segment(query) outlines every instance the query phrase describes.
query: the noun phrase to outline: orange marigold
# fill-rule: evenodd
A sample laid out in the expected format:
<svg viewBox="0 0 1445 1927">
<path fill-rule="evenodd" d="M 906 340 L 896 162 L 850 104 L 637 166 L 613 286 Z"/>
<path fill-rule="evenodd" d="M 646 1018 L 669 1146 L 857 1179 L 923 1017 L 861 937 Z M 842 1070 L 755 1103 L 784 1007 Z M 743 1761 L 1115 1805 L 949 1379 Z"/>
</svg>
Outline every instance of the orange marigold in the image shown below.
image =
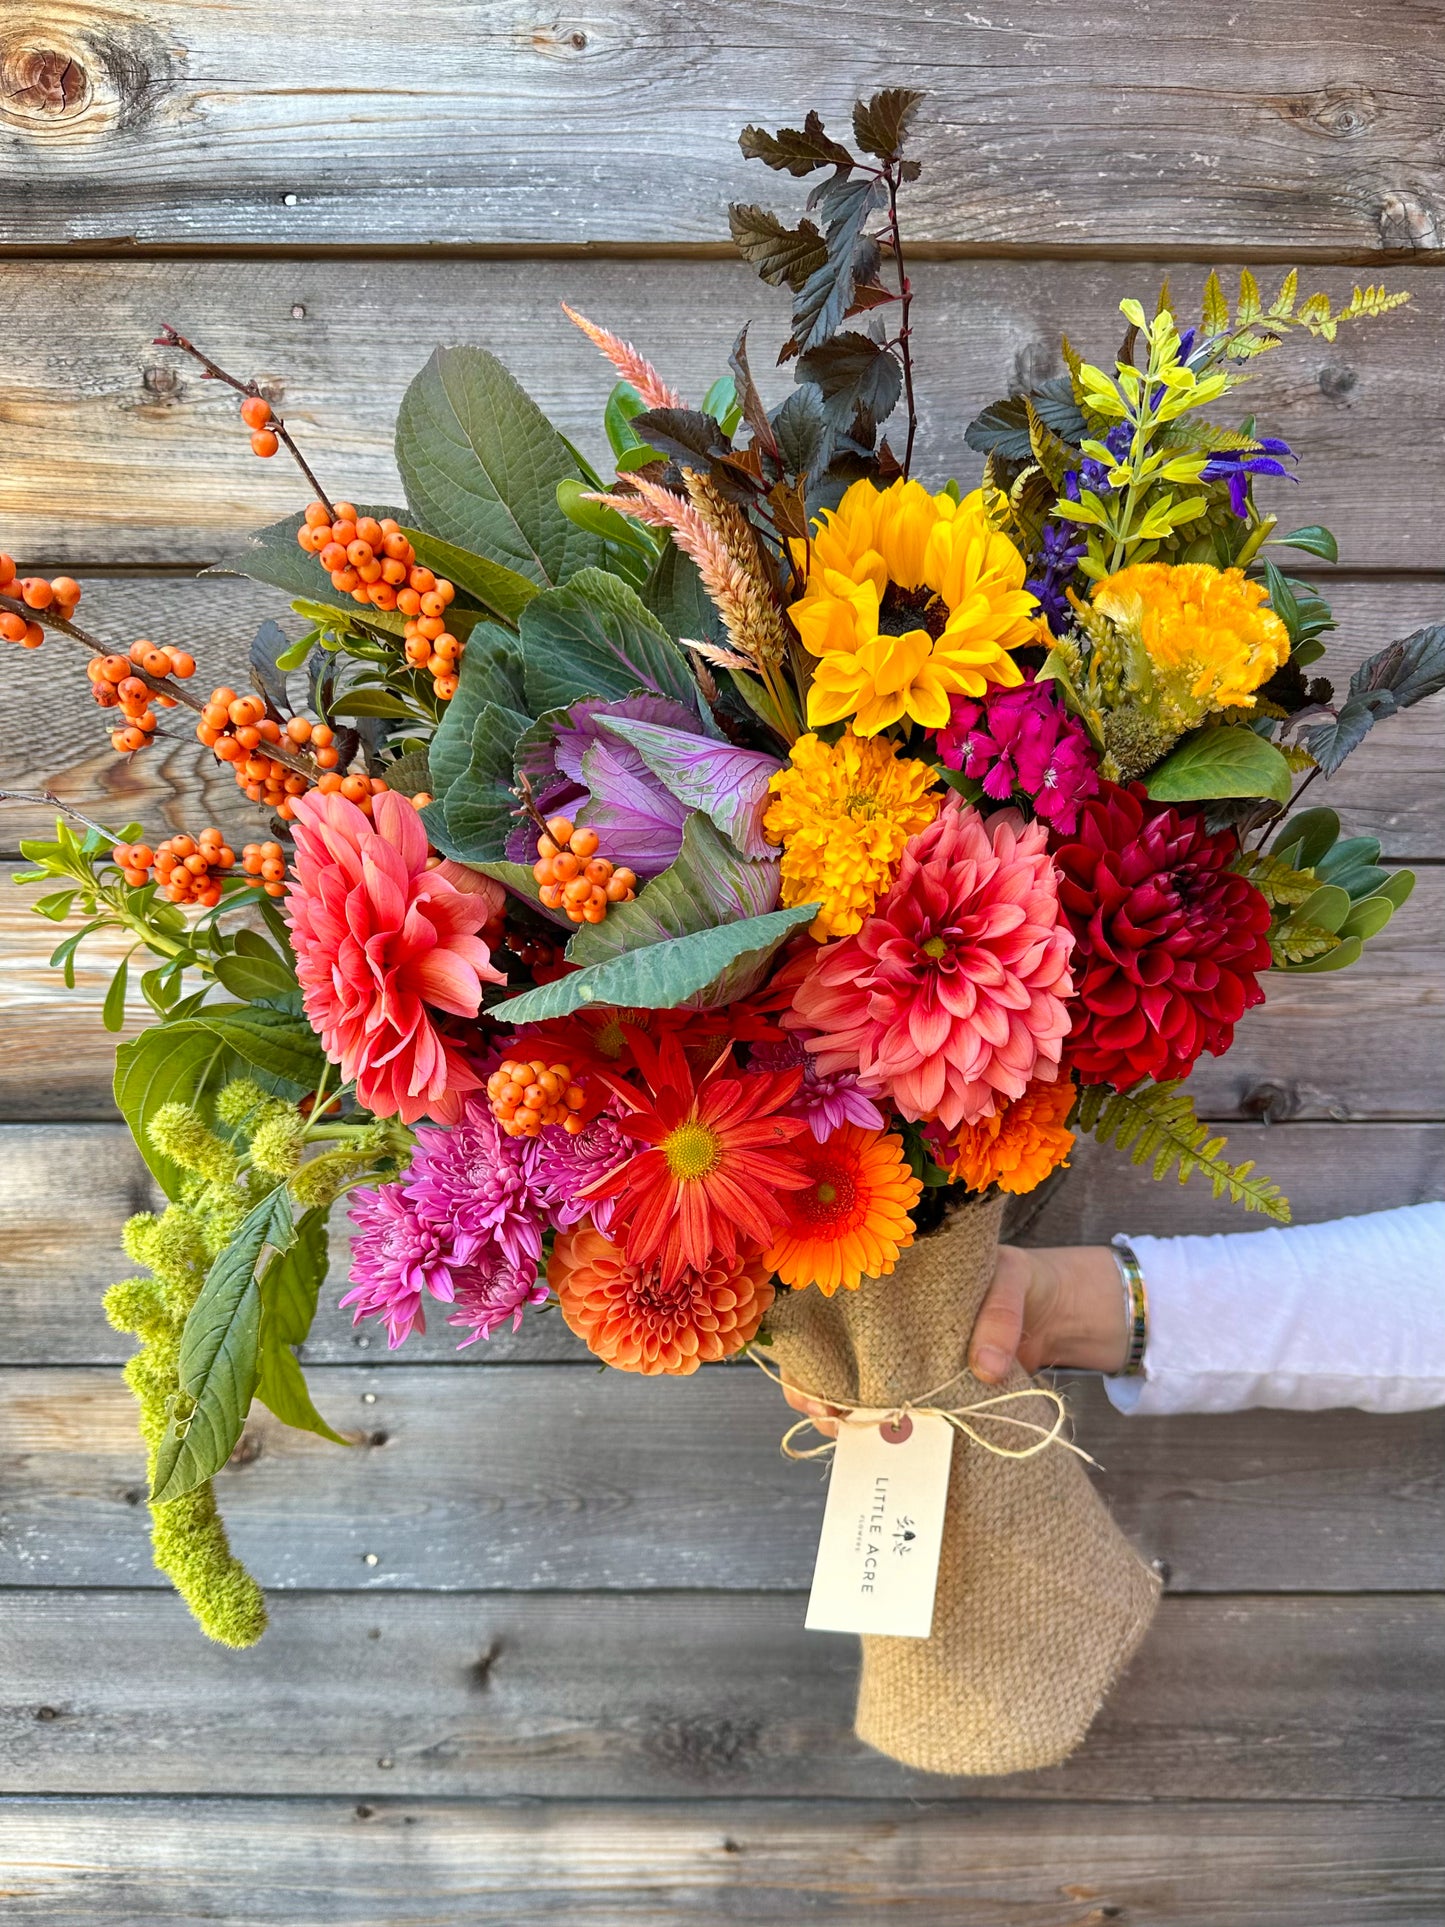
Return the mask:
<svg viewBox="0 0 1445 1927">
<path fill-rule="evenodd" d="M 994 1115 L 962 1127 L 954 1141 L 955 1157 L 948 1174 L 980 1192 L 995 1182 L 1006 1193 L 1025 1194 L 1037 1187 L 1050 1172 L 1066 1161 L 1076 1137 L 1065 1125 L 1076 1095 L 1073 1080 L 1065 1075 L 1054 1081 L 1032 1080 L 1021 1097 L 1011 1101 L 1000 1098 Z"/>
<path fill-rule="evenodd" d="M 684 1264 L 666 1284 L 656 1264 L 636 1264 L 610 1239 L 588 1225 L 558 1234 L 548 1266 L 548 1281 L 556 1294 L 564 1320 L 598 1358 L 620 1369 L 647 1374 L 692 1374 L 700 1365 L 734 1355 L 755 1336 L 774 1295 L 770 1265 L 754 1249 L 731 1261 L 712 1258 L 703 1269 Z"/>
<path fill-rule="evenodd" d="M 766 1257 L 782 1283 L 799 1290 L 815 1283 L 825 1295 L 858 1287 L 864 1277 L 881 1277 L 893 1272 L 901 1250 L 912 1244 L 914 1227 L 910 1214 L 923 1188 L 906 1163 L 900 1137 L 844 1123 L 821 1143 L 808 1139 L 790 1148 L 808 1177 L 805 1187 L 782 1195 L 783 1228 Z"/>
</svg>

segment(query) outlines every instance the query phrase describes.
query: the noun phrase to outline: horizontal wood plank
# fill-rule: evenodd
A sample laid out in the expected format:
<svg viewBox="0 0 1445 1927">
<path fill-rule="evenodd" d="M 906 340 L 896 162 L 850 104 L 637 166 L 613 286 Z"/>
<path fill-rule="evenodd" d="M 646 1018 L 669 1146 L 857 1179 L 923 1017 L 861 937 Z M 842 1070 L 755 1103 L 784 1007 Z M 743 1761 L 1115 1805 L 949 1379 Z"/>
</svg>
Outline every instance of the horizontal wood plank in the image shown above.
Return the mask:
<svg viewBox="0 0 1445 1927">
<path fill-rule="evenodd" d="M 786 305 L 739 263 L 593 261 L 343 263 L 285 259 L 250 262 L 0 262 L 0 322 L 8 345 L 0 515 L 7 550 L 29 567 L 210 562 L 253 527 L 299 508 L 310 492 L 283 455 L 269 462 L 252 457 L 232 394 L 153 342 L 160 318 L 172 320 L 237 375 L 264 378 L 333 495 L 363 501 L 399 501 L 391 438 L 399 398 L 436 343 L 481 342 L 495 351 L 563 431 L 601 463 L 607 454 L 601 416 L 613 371 L 560 312 L 563 299 L 635 341 L 677 388 L 696 401 L 725 366 L 737 329 L 754 318 L 753 364 L 770 399 L 786 393 L 792 373 L 768 366 L 786 330 Z M 1343 329 L 1334 343 L 1302 337 L 1265 357 L 1234 413 L 1254 412 L 1301 455 L 1300 486 L 1262 481 L 1258 493 L 1294 525 L 1320 520 L 1335 528 L 1347 564 L 1370 569 L 1442 567 L 1436 451 L 1445 421 L 1445 396 L 1433 373 L 1445 351 L 1445 279 L 1421 268 L 1391 268 L 1389 281 L 1415 295 L 1409 310 Z M 1196 310 L 1204 275 L 1165 257 L 1136 263 L 922 262 L 913 311 L 921 416 L 917 473 L 939 487 L 952 472 L 971 482 L 981 463 L 961 442 L 966 422 L 1008 387 L 1062 371 L 1059 334 L 1105 363 L 1119 342 L 1121 297 L 1152 295 L 1167 272 L 1181 317 Z M 1332 268 L 1313 276 L 1335 296 L 1349 294 L 1351 274 Z"/>
<path fill-rule="evenodd" d="M 490 1921 L 509 1927 L 651 1927 L 679 1920 L 789 1927 L 802 1916 L 835 1927 L 877 1927 L 881 1920 L 912 1919 L 938 1927 L 1095 1927 L 1116 1919 L 1166 1927 L 1397 1927 L 1436 1927 L 1445 1903 L 1438 1837 L 1445 1820 L 1436 1803 L 962 1803 L 687 1800 L 641 1803 L 484 1804 L 427 1800 L 70 1799 L 0 1802 L 0 1867 L 14 1927 L 88 1927 L 129 1917 L 170 1927 L 469 1927 Z"/>
<path fill-rule="evenodd" d="M 122 17 L 18 4 L 7 19 L 3 136 L 16 183 L 0 234 L 11 246 L 125 240 L 164 245 L 570 244 L 725 239 L 724 201 L 767 191 L 761 168 L 742 163 L 735 141 L 744 120 L 795 120 L 805 99 L 842 124 L 854 96 L 888 84 L 930 89 L 924 175 L 910 203 L 916 234 L 984 248 L 1238 247 L 1359 253 L 1439 248 L 1445 180 L 1437 147 L 1437 13 L 1421 0 L 1367 16 L 1343 0 L 1318 0 L 1306 36 L 1287 12 L 1259 14 L 1201 39 L 1197 12 L 1181 0 L 1083 8 L 1057 0 L 977 12 L 958 0 L 901 0 L 886 9 L 764 0 L 742 17 L 729 0 L 707 0 L 682 12 L 655 0 L 570 17 L 532 8 L 503 17 L 480 5 L 409 7 L 405 33 L 379 34 L 367 10 L 302 3 L 284 12 L 259 0 L 174 14 L 156 0 L 134 0 Z"/>
<path fill-rule="evenodd" d="M 816 1470 L 784 1461 L 777 1445 L 787 1417 L 774 1389 L 746 1363 L 681 1382 L 536 1363 L 471 1371 L 422 1366 L 314 1367 L 310 1384 L 321 1411 L 358 1444 L 348 1451 L 283 1426 L 258 1404 L 218 1488 L 235 1547 L 265 1584 L 289 1589 L 654 1588 L 790 1589 L 809 1583 L 825 1487 Z M 1122 1525 L 1183 1591 L 1387 1590 L 1445 1587 L 1445 1416 L 1246 1413 L 1225 1418 L 1144 1420 L 1118 1416 L 1093 1380 L 1070 1387 L 1077 1436 L 1102 1466 L 1101 1484 Z M 6 1489 L 0 1585 L 163 1586 L 149 1563 L 142 1464 L 131 1397 L 112 1368 L 33 1368 L 0 1370 L 0 1460 Z"/>
<path fill-rule="evenodd" d="M 1445 867 L 1422 870 L 1414 896 L 1356 966 L 1343 973 L 1266 978 L 1267 1003 L 1239 1024 L 1233 1048 L 1221 1059 L 1204 1059 L 1192 1080 L 1200 1113 L 1222 1119 L 1438 1119 L 1445 1115 L 1445 1005 L 1439 960 L 1445 940 Z M 88 938 L 77 958 L 73 992 L 47 960 L 66 931 L 27 909 L 41 891 L 8 889 L 8 876 L 19 866 L 0 864 L 0 987 L 10 1018 L 0 1035 L 0 1117 L 17 1120 L 103 1120 L 116 1116 L 110 1090 L 115 1044 L 143 1028 L 152 1015 L 133 982 L 125 1030 L 118 1036 L 105 1032 L 100 1014 L 111 975 L 132 944 L 126 936 Z"/>
<path fill-rule="evenodd" d="M 132 759 L 111 752 L 104 717 L 90 698 L 80 655 L 53 641 L 39 658 L 15 649 L 0 650 L 0 699 L 10 725 L 0 739 L 0 788 L 49 789 L 64 802 L 115 828 L 134 817 L 154 836 L 215 822 L 239 842 L 255 837 L 264 818 L 241 796 L 228 772 L 197 744 L 179 713 L 166 719 L 158 746 Z M 250 639 L 263 621 L 279 616 L 294 635 L 302 631 L 279 593 L 238 578 L 140 576 L 85 577 L 84 615 L 100 638 L 122 649 L 140 634 L 192 648 L 208 686 L 244 680 Z M 1377 728 L 1332 782 L 1315 790 L 1339 809 L 1352 834 L 1375 834 L 1391 857 L 1407 861 L 1445 856 L 1445 699 L 1434 698 Z M 1445 577 L 1340 575 L 1329 586 L 1339 624 L 1324 667 L 1342 684 L 1367 655 L 1445 615 Z M 53 835 L 54 811 L 43 805 L 0 802 L 0 855 L 15 853 L 21 838 Z"/>
<path fill-rule="evenodd" d="M 0 1127 L 0 1364 L 100 1364 L 125 1359 L 131 1342 L 107 1327 L 100 1309 L 101 1294 L 128 1267 L 119 1247 L 124 1218 L 157 1202 L 143 1164 L 123 1127 L 119 1125 Z M 1233 1155 L 1252 1156 L 1287 1189 L 1300 1222 L 1418 1202 L 1445 1195 L 1445 1131 L 1438 1127 L 1292 1124 L 1233 1128 Z M 1202 1184 L 1161 1183 L 1091 1141 L 1076 1148 L 1071 1173 L 1027 1236 L 1036 1244 L 1104 1241 L 1119 1230 L 1166 1235 L 1256 1228 L 1259 1222 L 1214 1199 Z M 444 1319 L 433 1318 L 429 1331 L 392 1354 L 374 1324 L 354 1327 L 336 1307 L 345 1275 L 344 1218 L 335 1220 L 332 1273 L 306 1351 L 307 1363 L 411 1364 L 425 1359 L 475 1365 L 499 1362 L 575 1360 L 586 1355 L 553 1315 L 529 1316 L 520 1334 L 501 1333 L 459 1355 Z"/>
<path fill-rule="evenodd" d="M 6 1598 L 7 1688 L 0 1711 L 0 1788 L 7 1791 L 176 1793 L 548 1798 L 834 1796 L 1023 1799 L 1345 1799 L 1438 1798 L 1445 1794 L 1445 1727 L 1423 1709 L 1421 1687 L 1445 1666 L 1445 1599 L 1424 1597 L 1166 1599 L 1143 1646 L 1077 1755 L 1060 1768 L 986 1782 L 912 1773 L 860 1746 L 850 1732 L 858 1647 L 851 1637 L 805 1632 L 802 1595 L 278 1597 L 271 1628 L 256 1648 L 237 1654 L 207 1644 L 165 1595 L 27 1593 Z"/>
</svg>

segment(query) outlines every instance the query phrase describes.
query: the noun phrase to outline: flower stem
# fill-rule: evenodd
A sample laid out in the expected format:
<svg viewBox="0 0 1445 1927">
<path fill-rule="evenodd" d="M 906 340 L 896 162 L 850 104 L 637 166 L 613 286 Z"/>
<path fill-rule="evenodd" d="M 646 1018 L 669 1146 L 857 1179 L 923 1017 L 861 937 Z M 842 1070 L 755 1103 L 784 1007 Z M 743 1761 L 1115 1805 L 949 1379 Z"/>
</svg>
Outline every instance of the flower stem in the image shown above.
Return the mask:
<svg viewBox="0 0 1445 1927">
<path fill-rule="evenodd" d="M 907 436 L 902 467 L 905 480 L 910 475 L 917 428 L 917 416 L 913 376 L 910 317 L 912 296 L 911 284 L 905 269 L 897 204 L 898 181 L 891 162 L 885 170 L 889 199 L 889 219 L 890 241 L 899 281 L 900 321 L 898 341 L 902 366 L 904 391 L 908 422 Z"/>
</svg>

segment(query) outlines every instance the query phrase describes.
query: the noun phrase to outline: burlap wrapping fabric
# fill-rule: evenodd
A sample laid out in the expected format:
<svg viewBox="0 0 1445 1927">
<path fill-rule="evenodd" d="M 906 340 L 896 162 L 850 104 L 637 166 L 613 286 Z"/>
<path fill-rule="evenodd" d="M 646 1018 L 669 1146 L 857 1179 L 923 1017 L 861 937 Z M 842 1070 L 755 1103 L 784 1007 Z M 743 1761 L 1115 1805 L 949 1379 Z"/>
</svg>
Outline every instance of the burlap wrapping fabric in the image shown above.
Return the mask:
<svg viewBox="0 0 1445 1927">
<path fill-rule="evenodd" d="M 865 1635 L 855 1725 L 859 1739 L 906 1765 L 942 1774 L 997 1775 L 1049 1766 L 1066 1758 L 1083 1739 L 1111 1684 L 1140 1641 L 1156 1608 L 1159 1582 L 1115 1525 L 1077 1456 L 1056 1444 L 1027 1459 L 1003 1459 L 960 1435 L 955 1442 L 932 1635 L 928 1640 Z M 958 1207 L 942 1226 L 905 1251 L 893 1275 L 829 1298 L 812 1289 L 781 1294 L 768 1317 L 770 1359 L 788 1381 L 821 1398 L 884 1408 L 919 1398 L 963 1368 L 971 1329 L 993 1272 L 1003 1203 L 977 1202 Z M 966 1372 L 937 1404 L 952 1407 L 1030 1385 L 1029 1376 L 1017 1366 L 1002 1386 L 986 1386 Z M 984 1437 L 1015 1448 L 1031 1436 L 982 1413 L 968 1420 Z M 1054 1416 L 1042 1400 L 1006 1408 L 1047 1426 Z"/>
</svg>

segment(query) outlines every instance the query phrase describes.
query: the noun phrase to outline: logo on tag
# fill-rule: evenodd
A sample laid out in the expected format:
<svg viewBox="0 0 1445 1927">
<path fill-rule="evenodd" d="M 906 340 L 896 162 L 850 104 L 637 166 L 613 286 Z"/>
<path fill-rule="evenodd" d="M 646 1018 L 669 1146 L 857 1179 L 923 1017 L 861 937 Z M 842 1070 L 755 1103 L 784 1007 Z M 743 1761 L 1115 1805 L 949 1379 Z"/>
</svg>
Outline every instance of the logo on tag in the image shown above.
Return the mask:
<svg viewBox="0 0 1445 1927">
<path fill-rule="evenodd" d="M 889 1423 L 886 1413 L 862 1411 L 840 1424 L 805 1625 L 808 1629 L 925 1638 L 930 1637 L 954 1438 L 953 1429 L 944 1418 L 914 1413 Z"/>
</svg>

